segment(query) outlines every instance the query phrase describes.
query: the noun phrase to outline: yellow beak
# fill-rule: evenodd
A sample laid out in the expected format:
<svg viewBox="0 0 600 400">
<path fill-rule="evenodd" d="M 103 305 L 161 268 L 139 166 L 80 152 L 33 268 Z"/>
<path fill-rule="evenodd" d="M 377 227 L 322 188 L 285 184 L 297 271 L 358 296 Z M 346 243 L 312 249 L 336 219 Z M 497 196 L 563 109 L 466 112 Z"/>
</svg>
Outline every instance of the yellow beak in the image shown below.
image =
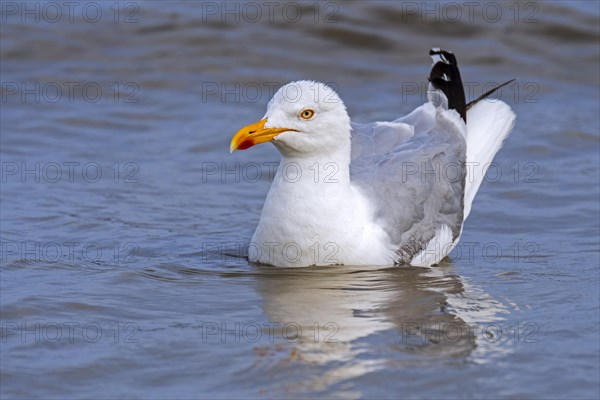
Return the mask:
<svg viewBox="0 0 600 400">
<path fill-rule="evenodd" d="M 238 131 L 232 139 L 230 145 L 230 152 L 237 150 L 244 150 L 261 143 L 272 141 L 278 134 L 288 131 L 296 131 L 295 129 L 283 128 L 265 128 L 266 118 L 252 124 L 244 127 Z"/>
</svg>

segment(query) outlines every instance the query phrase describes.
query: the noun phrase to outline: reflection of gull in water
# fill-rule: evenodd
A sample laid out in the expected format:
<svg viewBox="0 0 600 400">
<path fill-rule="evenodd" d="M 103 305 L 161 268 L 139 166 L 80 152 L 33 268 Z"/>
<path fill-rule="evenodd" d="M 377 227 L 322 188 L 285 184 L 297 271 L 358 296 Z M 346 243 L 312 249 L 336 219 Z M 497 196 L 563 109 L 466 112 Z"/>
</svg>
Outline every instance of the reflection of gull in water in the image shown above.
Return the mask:
<svg viewBox="0 0 600 400">
<path fill-rule="evenodd" d="M 500 322 L 504 319 L 502 315 L 510 313 L 504 305 L 504 304 L 492 297 L 481 289 L 473 285 L 468 280 L 456 277 L 461 281 L 462 290 L 458 292 L 445 293 L 447 300 L 447 307 L 449 312 L 458 316 L 466 324 L 471 333 L 471 340 L 476 342 L 476 347 L 470 355 L 470 360 L 479 363 L 483 363 L 490 359 L 490 353 L 507 353 L 511 348 L 495 345 L 501 339 L 502 333 L 499 333 L 496 328 L 500 327 Z M 424 271 L 424 275 L 434 278 L 442 278 L 446 276 L 444 269 L 438 268 L 434 268 Z M 437 290 L 434 286 L 433 290 Z"/>
<path fill-rule="evenodd" d="M 447 268 L 426 269 L 418 268 L 390 268 L 377 271 L 346 267 L 342 268 L 283 270 L 266 269 L 258 278 L 258 289 L 264 300 L 264 310 L 271 322 L 279 324 L 281 337 L 292 332 L 299 335 L 293 339 L 290 361 L 314 370 L 306 378 L 311 391 L 321 391 L 333 385 L 385 367 L 390 364 L 406 363 L 406 367 L 424 362 L 431 356 L 455 359 L 470 359 L 482 351 L 486 354 L 498 346 L 484 344 L 474 324 L 498 321 L 506 310 L 502 304 L 480 290 L 473 287 Z M 346 393 L 354 398 L 356 393 Z M 285 332 L 285 327 L 294 327 Z"/>
<path fill-rule="evenodd" d="M 261 292 L 265 299 L 264 308 L 271 321 L 277 322 L 282 326 L 300 326 L 294 330 L 302 333 L 295 351 L 302 363 L 324 364 L 332 362 L 342 362 L 346 365 L 333 372 L 337 377 L 345 379 L 368 372 L 378 367 L 378 361 L 369 361 L 353 362 L 357 355 L 363 351 L 352 344 L 354 340 L 363 338 L 385 329 L 393 329 L 394 324 L 378 313 L 390 303 L 395 295 L 395 291 L 387 289 L 385 282 L 370 272 L 364 272 L 359 270 L 341 273 L 338 268 L 319 270 L 316 275 L 313 269 L 302 271 L 294 276 L 282 275 L 275 271 L 273 275 L 261 282 Z"/>
</svg>

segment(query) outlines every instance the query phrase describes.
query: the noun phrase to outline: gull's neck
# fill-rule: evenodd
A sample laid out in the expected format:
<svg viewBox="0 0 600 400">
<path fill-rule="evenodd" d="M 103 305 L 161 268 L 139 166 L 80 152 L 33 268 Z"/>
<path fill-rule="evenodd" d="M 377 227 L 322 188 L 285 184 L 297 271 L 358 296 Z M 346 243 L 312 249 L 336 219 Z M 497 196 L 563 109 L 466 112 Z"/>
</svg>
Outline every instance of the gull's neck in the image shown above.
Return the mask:
<svg viewBox="0 0 600 400">
<path fill-rule="evenodd" d="M 283 153 L 277 174 L 283 183 L 296 183 L 303 182 L 328 186 L 345 186 L 350 184 L 350 149 L 340 148 L 332 152 L 308 155 L 284 154 Z"/>
</svg>

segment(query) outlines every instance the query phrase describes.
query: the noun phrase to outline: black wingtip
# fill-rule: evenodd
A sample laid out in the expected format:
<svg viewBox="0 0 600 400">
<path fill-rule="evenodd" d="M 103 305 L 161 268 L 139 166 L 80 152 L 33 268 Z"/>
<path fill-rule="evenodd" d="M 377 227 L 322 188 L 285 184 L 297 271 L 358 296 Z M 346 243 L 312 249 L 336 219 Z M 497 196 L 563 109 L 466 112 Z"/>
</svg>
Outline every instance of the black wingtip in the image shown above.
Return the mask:
<svg viewBox="0 0 600 400">
<path fill-rule="evenodd" d="M 452 52 L 450 51 L 446 51 L 439 48 L 432 48 L 429 52 L 430 57 L 431 56 L 440 56 L 442 62 L 457 66 L 457 62 L 456 58 Z"/>
<path fill-rule="evenodd" d="M 452 52 L 439 49 L 440 48 L 433 48 L 429 51 L 429 55 L 436 61 L 432 68 L 428 78 L 434 88 L 442 91 L 448 100 L 448 108 L 456 110 L 460 115 L 466 124 L 466 115 L 467 107 L 463 84 L 458 67 L 457 59 Z"/>
<path fill-rule="evenodd" d="M 499 85 L 483 94 L 477 98 L 467 104 L 466 108 L 469 109 L 475 104 L 480 101 L 486 98 L 501 88 L 515 81 L 516 81 L 516 79 L 512 79 L 500 85 Z"/>
</svg>

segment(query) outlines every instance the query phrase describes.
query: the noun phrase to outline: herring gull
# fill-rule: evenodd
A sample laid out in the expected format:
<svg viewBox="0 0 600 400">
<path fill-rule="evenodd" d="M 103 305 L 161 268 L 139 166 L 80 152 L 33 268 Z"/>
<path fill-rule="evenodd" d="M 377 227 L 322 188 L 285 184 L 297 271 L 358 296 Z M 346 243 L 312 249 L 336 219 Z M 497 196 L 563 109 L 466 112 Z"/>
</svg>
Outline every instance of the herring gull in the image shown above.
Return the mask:
<svg viewBox="0 0 600 400">
<path fill-rule="evenodd" d="M 407 115 L 393 121 L 358 124 L 352 122 L 342 101 L 334 90 L 322 83 L 310 81 L 296 81 L 283 86 L 273 96 L 262 119 L 239 130 L 231 141 L 230 150 L 243 150 L 260 143 L 272 142 L 279 151 L 282 158 L 265 201 L 257 228 L 248 247 L 249 261 L 283 267 L 322 265 L 357 265 L 384 266 L 404 263 L 416 266 L 431 266 L 443 260 L 457 244 L 474 198 L 490 164 L 514 125 L 515 115 L 507 104 L 499 100 L 481 101 L 505 83 L 467 104 L 456 58 L 453 53 L 435 48 L 429 52 L 434 62 L 429 77 L 428 101 Z"/>
</svg>

